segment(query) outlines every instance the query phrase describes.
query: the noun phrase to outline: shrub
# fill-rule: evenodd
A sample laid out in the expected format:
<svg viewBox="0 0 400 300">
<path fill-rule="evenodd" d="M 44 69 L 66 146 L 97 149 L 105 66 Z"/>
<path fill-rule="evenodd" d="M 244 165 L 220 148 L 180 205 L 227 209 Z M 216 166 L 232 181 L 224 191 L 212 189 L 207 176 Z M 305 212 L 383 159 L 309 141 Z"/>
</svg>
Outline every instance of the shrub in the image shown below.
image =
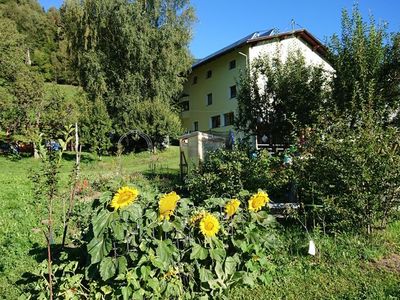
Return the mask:
<svg viewBox="0 0 400 300">
<path fill-rule="evenodd" d="M 332 229 L 338 229 L 346 231 L 351 229 L 371 231 L 372 226 L 384 226 L 399 206 L 400 191 L 399 187 L 400 177 L 400 140 L 399 131 L 394 128 L 384 128 L 368 120 L 358 127 L 349 128 L 348 123 L 342 120 L 337 122 L 326 130 L 315 131 L 306 149 L 307 154 L 295 163 L 300 186 L 300 200 L 307 204 L 317 204 L 322 205 L 320 213 L 326 225 Z"/>
<path fill-rule="evenodd" d="M 290 183 L 291 177 L 288 171 L 283 165 L 279 157 L 273 157 L 265 150 L 257 152 L 251 152 L 248 150 L 236 149 L 232 150 L 220 149 L 209 154 L 201 165 L 190 174 L 186 180 L 186 185 L 192 199 L 198 203 L 210 197 L 237 197 L 243 189 L 252 192 L 256 192 L 259 187 L 270 191 L 274 199 L 281 195 L 283 190 L 287 189 L 288 184 Z"/>
</svg>

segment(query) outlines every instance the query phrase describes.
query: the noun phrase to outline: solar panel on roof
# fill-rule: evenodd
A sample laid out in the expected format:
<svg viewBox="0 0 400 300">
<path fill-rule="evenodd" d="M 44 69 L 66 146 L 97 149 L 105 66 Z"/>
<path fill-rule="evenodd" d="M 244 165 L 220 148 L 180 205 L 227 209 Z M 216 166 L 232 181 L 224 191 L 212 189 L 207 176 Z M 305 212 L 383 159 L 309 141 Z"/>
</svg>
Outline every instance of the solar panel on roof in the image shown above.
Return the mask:
<svg viewBox="0 0 400 300">
<path fill-rule="evenodd" d="M 260 33 L 258 37 L 263 37 L 270 36 L 272 34 L 274 30 L 272 29 L 265 31 L 261 33 Z"/>
</svg>

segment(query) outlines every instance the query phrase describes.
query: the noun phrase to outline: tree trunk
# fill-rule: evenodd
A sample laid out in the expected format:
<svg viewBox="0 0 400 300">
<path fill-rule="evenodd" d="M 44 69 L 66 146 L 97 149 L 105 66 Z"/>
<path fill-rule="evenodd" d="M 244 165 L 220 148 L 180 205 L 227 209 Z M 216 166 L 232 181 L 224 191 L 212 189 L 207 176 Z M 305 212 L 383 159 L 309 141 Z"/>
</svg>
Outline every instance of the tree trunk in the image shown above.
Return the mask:
<svg viewBox="0 0 400 300">
<path fill-rule="evenodd" d="M 76 166 L 78 167 L 77 174 L 79 174 L 80 157 L 79 144 L 79 140 L 78 127 L 78 123 L 75 123 L 75 143 L 76 161 Z"/>
<path fill-rule="evenodd" d="M 37 159 L 41 158 L 40 157 L 39 154 L 36 144 L 37 143 L 33 143 L 34 158 Z"/>
<path fill-rule="evenodd" d="M 26 55 L 26 62 L 25 60 L 26 65 L 31 66 L 32 62 L 31 63 L 30 50 L 28 47 Z"/>
</svg>

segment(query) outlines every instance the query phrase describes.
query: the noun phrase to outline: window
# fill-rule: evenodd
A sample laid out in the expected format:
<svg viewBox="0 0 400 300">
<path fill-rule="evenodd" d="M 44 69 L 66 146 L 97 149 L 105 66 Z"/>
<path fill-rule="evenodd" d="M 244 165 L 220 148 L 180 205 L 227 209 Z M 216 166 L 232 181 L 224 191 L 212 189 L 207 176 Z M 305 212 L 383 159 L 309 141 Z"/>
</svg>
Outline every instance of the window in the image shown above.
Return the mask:
<svg viewBox="0 0 400 300">
<path fill-rule="evenodd" d="M 199 129 L 199 125 L 198 121 L 195 121 L 193 124 L 194 131 L 198 131 Z"/>
<path fill-rule="evenodd" d="M 215 116 L 211 117 L 211 128 L 216 128 L 220 127 L 221 124 L 220 115 Z"/>
<path fill-rule="evenodd" d="M 212 93 L 209 93 L 207 96 L 207 105 L 211 105 L 212 103 L 212 99 L 213 101 L 212 97 Z"/>
<path fill-rule="evenodd" d="M 234 114 L 235 113 L 232 112 L 224 114 L 224 126 L 228 126 L 233 125 L 234 121 Z"/>
<path fill-rule="evenodd" d="M 206 78 L 211 78 L 212 76 L 212 70 L 208 70 L 206 74 Z"/>
<path fill-rule="evenodd" d="M 236 68 L 236 60 L 232 60 L 231 62 L 230 60 L 229 67 L 230 70 Z"/>
<path fill-rule="evenodd" d="M 232 86 L 230 88 L 230 98 L 233 99 L 231 98 L 236 98 L 237 94 L 236 85 Z"/>
<path fill-rule="evenodd" d="M 189 111 L 189 101 L 182 101 L 180 104 L 180 106 L 182 111 Z"/>
<path fill-rule="evenodd" d="M 198 77 L 196 76 L 193 77 L 193 83 L 192 81 L 193 86 L 195 84 L 197 84 Z"/>
</svg>

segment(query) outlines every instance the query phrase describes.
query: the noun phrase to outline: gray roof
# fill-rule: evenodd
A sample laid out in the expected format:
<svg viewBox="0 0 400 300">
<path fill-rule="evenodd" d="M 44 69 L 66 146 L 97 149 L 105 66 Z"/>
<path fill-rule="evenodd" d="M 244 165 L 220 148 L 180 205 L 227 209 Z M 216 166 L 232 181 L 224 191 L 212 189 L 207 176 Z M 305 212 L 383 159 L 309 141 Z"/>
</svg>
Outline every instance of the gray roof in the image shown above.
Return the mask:
<svg viewBox="0 0 400 300">
<path fill-rule="evenodd" d="M 216 57 L 226 53 L 244 44 L 245 44 L 254 39 L 270 36 L 274 35 L 275 34 L 274 29 L 268 29 L 270 30 L 266 30 L 254 32 L 229 45 L 209 55 L 202 59 L 196 59 L 192 66 L 192 68 L 196 67 Z"/>
</svg>

